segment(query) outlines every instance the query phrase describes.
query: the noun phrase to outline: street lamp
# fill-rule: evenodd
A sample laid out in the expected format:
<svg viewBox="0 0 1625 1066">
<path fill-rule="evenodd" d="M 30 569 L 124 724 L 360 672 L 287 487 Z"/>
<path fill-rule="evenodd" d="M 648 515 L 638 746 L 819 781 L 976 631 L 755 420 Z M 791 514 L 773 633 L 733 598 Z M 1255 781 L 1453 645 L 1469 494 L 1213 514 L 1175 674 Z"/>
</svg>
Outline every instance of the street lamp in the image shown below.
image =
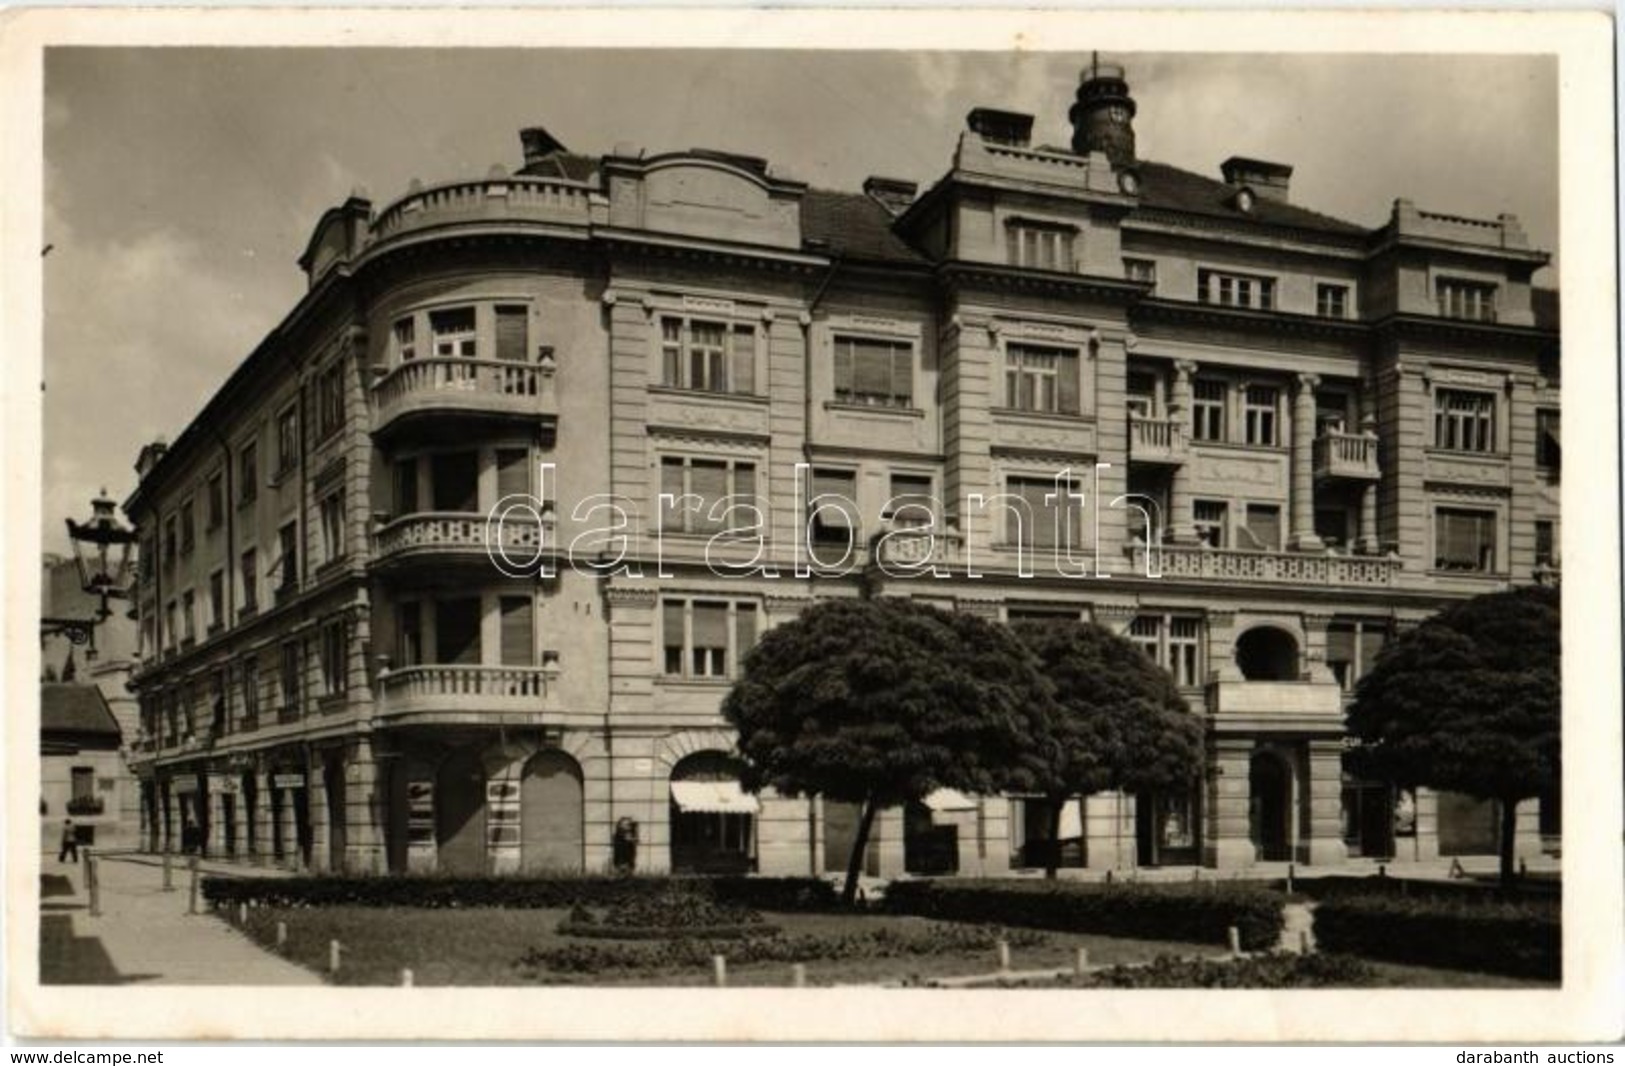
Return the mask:
<svg viewBox="0 0 1625 1066">
<path fill-rule="evenodd" d="M 136 531 L 121 526 L 115 515 L 115 503 L 103 488 L 100 496 L 92 501 L 93 514 L 88 522 L 80 523 L 67 519 L 68 536 L 72 545 L 82 589 L 99 600 L 92 618 L 42 617 L 41 622 L 41 638 L 60 634 L 76 645 L 89 644 L 88 656 L 95 656 L 94 628 L 112 615 L 109 600 L 128 598 L 130 594 L 132 550 L 138 539 Z"/>
</svg>

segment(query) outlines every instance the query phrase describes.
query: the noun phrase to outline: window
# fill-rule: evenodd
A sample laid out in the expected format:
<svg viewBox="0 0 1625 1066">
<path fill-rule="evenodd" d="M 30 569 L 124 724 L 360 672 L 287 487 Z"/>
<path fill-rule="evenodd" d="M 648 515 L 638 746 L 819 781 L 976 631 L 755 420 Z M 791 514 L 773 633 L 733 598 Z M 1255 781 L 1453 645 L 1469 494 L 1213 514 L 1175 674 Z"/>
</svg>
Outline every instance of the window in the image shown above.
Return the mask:
<svg viewBox="0 0 1625 1066">
<path fill-rule="evenodd" d="M 435 662 L 451 664 L 478 665 L 483 659 L 482 636 L 482 605 L 479 596 L 441 599 L 434 603 Z"/>
<path fill-rule="evenodd" d="M 1132 417 L 1145 418 L 1152 418 L 1156 409 L 1157 376 L 1147 372 L 1128 372 L 1126 383 L 1127 392 L 1126 405 L 1127 410 Z"/>
<path fill-rule="evenodd" d="M 1200 302 L 1222 306 L 1266 310 L 1272 310 L 1274 306 L 1274 278 L 1264 277 L 1203 269 L 1198 271 L 1198 296 Z"/>
<path fill-rule="evenodd" d="M 500 597 L 500 651 L 502 664 L 508 666 L 530 666 L 535 664 L 535 653 L 534 602 L 530 596 L 514 597 Z"/>
<path fill-rule="evenodd" d="M 319 635 L 319 652 L 324 697 L 342 695 L 347 689 L 348 674 L 346 624 L 343 619 L 334 619 L 322 625 Z"/>
<path fill-rule="evenodd" d="M 1255 550 L 1276 551 L 1281 550 L 1281 534 L 1280 509 L 1278 505 L 1249 504 L 1246 508 L 1246 523 L 1241 531 L 1245 547 Z"/>
<path fill-rule="evenodd" d="M 1079 361 L 1077 350 L 1011 342 L 1006 349 L 1006 376 L 1005 406 L 1012 409 L 1048 413 L 1079 414 Z"/>
<path fill-rule="evenodd" d="M 1555 534 L 1555 524 L 1549 520 L 1537 520 L 1534 525 L 1535 533 L 1535 566 L 1557 567 L 1560 561 Z"/>
<path fill-rule="evenodd" d="M 244 659 L 241 666 L 240 678 L 243 706 L 243 718 L 249 722 L 255 721 L 259 713 L 259 690 L 258 657 L 251 655 Z"/>
<path fill-rule="evenodd" d="M 740 662 L 756 641 L 757 625 L 755 606 L 749 603 L 708 601 L 666 600 L 662 603 L 662 620 L 665 676 L 700 679 L 737 676 Z"/>
<path fill-rule="evenodd" d="M 1123 260 L 1125 276 L 1127 280 L 1140 283 L 1149 284 L 1154 287 L 1157 281 L 1157 263 L 1153 260 L 1134 258 L 1127 258 Z"/>
<path fill-rule="evenodd" d="M 667 387 L 714 392 L 755 393 L 756 338 L 752 326 L 667 316 L 661 319 L 662 339 L 662 381 Z"/>
<path fill-rule="evenodd" d="M 1493 511 L 1441 508 L 1435 514 L 1435 566 L 1438 570 L 1487 573 L 1495 568 L 1495 538 L 1496 515 Z"/>
<path fill-rule="evenodd" d="M 155 543 L 155 539 L 149 536 L 141 539 L 138 552 L 137 562 L 140 581 L 143 585 L 151 583 L 154 577 L 154 572 L 158 558 Z"/>
<path fill-rule="evenodd" d="M 813 469 L 809 489 L 809 506 L 811 521 L 811 539 L 814 544 L 846 547 L 852 544 L 857 533 L 854 527 L 860 520 L 856 499 L 856 472 L 827 469 Z M 812 510 L 814 500 L 818 500 L 817 510 Z M 836 499 L 819 500 L 822 496 Z"/>
<path fill-rule="evenodd" d="M 395 462 L 394 473 L 395 512 L 398 516 L 415 513 L 419 510 L 418 471 L 418 462 L 415 457 Z"/>
<path fill-rule="evenodd" d="M 182 555 L 190 554 L 195 549 L 195 509 L 193 500 L 189 498 L 181 504 L 179 516 L 180 528 L 180 551 Z"/>
<path fill-rule="evenodd" d="M 341 357 L 322 372 L 318 378 L 317 439 L 324 440 L 342 427 L 345 416 L 345 362 Z"/>
<path fill-rule="evenodd" d="M 224 509 L 224 497 L 223 474 L 217 473 L 210 476 L 207 483 L 206 496 L 206 528 L 211 531 L 222 525 Z"/>
<path fill-rule="evenodd" d="M 290 641 L 283 644 L 280 649 L 280 662 L 279 681 L 281 708 L 284 715 L 296 716 L 301 712 L 302 694 L 299 645 L 295 642 Z"/>
<path fill-rule="evenodd" d="M 164 529 L 164 561 L 166 568 L 173 565 L 175 561 L 178 547 L 177 524 L 176 516 L 172 515 L 166 518 Z"/>
<path fill-rule="evenodd" d="M 528 347 L 528 308 L 524 306 L 496 306 L 495 311 L 495 358 L 501 361 L 526 362 Z"/>
<path fill-rule="evenodd" d="M 1346 433 L 1353 421 L 1350 416 L 1351 403 L 1349 394 L 1341 391 L 1318 391 L 1315 396 L 1316 408 L 1316 436 L 1324 436 L 1330 433 Z"/>
<path fill-rule="evenodd" d="M 1314 514 L 1315 533 L 1327 547 L 1341 547 L 1349 541 L 1349 511 L 1344 508 L 1316 508 Z"/>
<path fill-rule="evenodd" d="M 1033 548 L 1051 548 L 1064 544 L 1077 545 L 1082 519 L 1070 494 L 1079 491 L 1078 486 L 1058 486 L 1056 479 L 1012 477 L 1007 480 L 1006 492 L 1017 500 L 1006 501 L 1007 544 Z"/>
<path fill-rule="evenodd" d="M 399 666 L 408 667 L 419 665 L 424 661 L 422 637 L 422 604 L 416 601 L 407 601 L 399 604 L 397 608 L 398 654 Z"/>
<path fill-rule="evenodd" d="M 392 344 L 396 363 L 412 361 L 416 358 L 415 321 L 413 317 L 408 316 L 394 322 L 392 328 Z"/>
<path fill-rule="evenodd" d="M 437 511 L 448 512 L 475 513 L 479 511 L 479 455 L 475 450 L 434 454 L 429 459 L 429 466 L 432 508 Z"/>
<path fill-rule="evenodd" d="M 478 356 L 475 312 L 472 306 L 431 312 L 429 318 L 434 356 L 438 358 L 459 358 L 474 359 Z"/>
<path fill-rule="evenodd" d="M 95 772 L 93 767 L 73 767 L 70 772 L 71 801 L 75 804 L 86 803 L 95 799 Z"/>
<path fill-rule="evenodd" d="M 1202 625 L 1200 618 L 1168 615 L 1140 615 L 1131 622 L 1128 636 L 1146 655 L 1169 672 L 1179 687 L 1194 687 L 1202 684 L 1200 672 Z"/>
<path fill-rule="evenodd" d="M 183 645 L 189 645 L 195 642 L 196 630 L 195 593 L 191 590 L 186 590 L 182 595 L 182 623 L 183 627 L 182 638 Z"/>
<path fill-rule="evenodd" d="M 1327 628 L 1326 663 L 1345 692 L 1352 692 L 1360 679 L 1370 670 L 1387 641 L 1389 623 L 1382 620 L 1335 619 Z"/>
<path fill-rule="evenodd" d="M 345 503 L 345 492 L 341 489 L 324 496 L 319 505 L 319 511 L 324 563 L 330 563 L 343 557 L 346 553 L 346 536 L 344 507 Z"/>
<path fill-rule="evenodd" d="M 247 504 L 253 502 L 257 497 L 258 475 L 257 444 L 251 441 L 243 445 L 239 458 L 240 469 L 239 490 L 239 504 Z"/>
<path fill-rule="evenodd" d="M 1435 434 L 1434 447 L 1459 451 L 1487 453 L 1494 451 L 1496 442 L 1495 421 L 1496 397 L 1491 393 L 1457 389 L 1441 388 L 1434 391 Z"/>
<path fill-rule="evenodd" d="M 178 626 L 178 606 L 176 601 L 171 600 L 165 606 L 165 647 L 172 651 L 178 642 L 179 635 Z"/>
<path fill-rule="evenodd" d="M 497 471 L 497 496 L 499 500 L 509 496 L 529 494 L 531 489 L 530 468 L 530 452 L 524 448 L 515 449 L 498 449 L 495 454 Z"/>
<path fill-rule="evenodd" d="M 929 526 L 934 520 L 936 511 L 932 478 L 927 475 L 894 473 L 890 475 L 889 495 L 886 512 L 881 516 L 898 526 L 909 527 Z"/>
<path fill-rule="evenodd" d="M 1339 319 L 1349 318 L 1350 288 L 1346 284 L 1317 284 L 1316 295 L 1316 314 L 1320 317 Z"/>
<path fill-rule="evenodd" d="M 294 469 L 298 465 L 299 439 L 296 407 L 291 405 L 277 418 L 277 429 L 278 451 L 277 470 L 279 474 L 284 474 Z"/>
<path fill-rule="evenodd" d="M 209 576 L 209 606 L 210 610 L 208 627 L 210 634 L 222 628 L 225 621 L 225 606 L 224 583 L 225 575 L 223 570 L 216 570 Z"/>
<path fill-rule="evenodd" d="M 726 501 L 735 507 L 756 503 L 756 472 L 754 463 L 729 460 L 709 460 L 666 456 L 662 461 L 661 494 L 673 496 L 673 503 L 661 502 L 661 530 L 670 532 L 711 533 L 752 524 L 749 515 L 730 515 L 728 506 L 718 507 Z M 694 496 L 697 500 L 681 500 L 685 496 Z"/>
<path fill-rule="evenodd" d="M 230 719 L 228 703 L 228 676 L 225 668 L 213 672 L 210 679 L 209 708 L 210 731 L 213 736 L 219 737 L 230 731 Z"/>
<path fill-rule="evenodd" d="M 1007 225 L 1007 256 L 1009 265 L 1028 268 L 1071 272 L 1074 268 L 1074 255 L 1075 229 L 1071 227 L 1023 221 L 1015 221 Z"/>
<path fill-rule="evenodd" d="M 1224 382 L 1198 378 L 1193 383 L 1192 437 L 1196 440 L 1209 441 L 1223 441 L 1225 437 L 1226 386 Z"/>
<path fill-rule="evenodd" d="M 1193 504 L 1194 526 L 1198 540 L 1212 548 L 1225 548 L 1227 540 L 1228 510 L 1225 501 L 1195 500 Z"/>
<path fill-rule="evenodd" d="M 913 344 L 906 341 L 844 336 L 835 336 L 834 344 L 835 399 L 844 403 L 900 407 L 910 407 L 913 401 Z"/>
<path fill-rule="evenodd" d="M 1536 465 L 1551 471 L 1559 470 L 1561 463 L 1560 426 L 1560 412 L 1555 409 L 1538 409 L 1536 413 Z"/>
<path fill-rule="evenodd" d="M 291 522 L 280 527 L 278 535 L 279 539 L 279 561 L 273 568 L 277 570 L 280 576 L 277 588 L 278 593 L 296 588 L 298 583 L 298 543 L 296 523 Z"/>
<path fill-rule="evenodd" d="M 1243 407 L 1245 442 L 1251 445 L 1272 446 L 1277 443 L 1276 427 L 1279 390 L 1273 387 L 1252 385 L 1245 388 Z"/>
<path fill-rule="evenodd" d="M 1443 317 L 1476 321 L 1494 321 L 1496 288 L 1494 284 L 1447 278 L 1440 278 L 1437 282 L 1437 297 L 1439 312 Z"/>
<path fill-rule="evenodd" d="M 257 551 L 251 548 L 243 552 L 240 557 L 240 579 L 242 587 L 241 612 L 245 614 L 252 614 L 257 608 L 258 577 L 257 572 Z"/>
</svg>

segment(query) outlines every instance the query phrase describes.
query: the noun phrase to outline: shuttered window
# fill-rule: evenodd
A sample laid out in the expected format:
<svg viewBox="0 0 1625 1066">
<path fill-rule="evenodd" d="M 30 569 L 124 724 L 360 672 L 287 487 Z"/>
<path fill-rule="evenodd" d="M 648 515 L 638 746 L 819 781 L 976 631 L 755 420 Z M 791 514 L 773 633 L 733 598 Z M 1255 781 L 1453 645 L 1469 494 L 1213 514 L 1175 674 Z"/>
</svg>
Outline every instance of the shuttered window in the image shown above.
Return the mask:
<svg viewBox="0 0 1625 1066">
<path fill-rule="evenodd" d="M 834 342 L 835 398 L 842 403 L 905 407 L 911 406 L 913 401 L 913 345 L 905 341 L 855 337 L 837 336 Z"/>
<path fill-rule="evenodd" d="M 1436 513 L 1436 549 L 1435 568 L 1443 570 L 1478 572 L 1490 572 L 1495 566 L 1495 516 L 1493 512 L 1441 508 Z"/>
<path fill-rule="evenodd" d="M 534 603 L 530 597 L 502 597 L 500 601 L 501 625 L 501 660 L 503 665 L 520 666 L 534 665 Z"/>
<path fill-rule="evenodd" d="M 728 639 L 728 606 L 724 603 L 694 603 L 692 607 L 691 677 L 720 677 L 726 674 Z"/>
<path fill-rule="evenodd" d="M 1007 493 L 1017 499 L 1006 501 L 1007 543 L 1033 547 L 1055 547 L 1069 540 L 1076 544 L 1082 519 L 1078 514 L 1069 512 L 1074 503 L 1054 479 L 1026 478 L 1010 478 L 1007 482 Z M 1053 502 L 1047 499 L 1051 495 L 1055 497 Z"/>
<path fill-rule="evenodd" d="M 756 642 L 758 623 L 755 604 L 720 601 L 665 600 L 662 605 L 661 618 L 664 674 L 668 677 L 702 679 L 736 676 L 743 657 Z"/>
<path fill-rule="evenodd" d="M 686 638 L 685 605 L 683 601 L 668 601 L 663 605 L 662 622 L 665 655 L 664 662 L 664 673 L 673 676 L 681 676 L 684 672 Z"/>
<path fill-rule="evenodd" d="M 1248 505 L 1246 512 L 1246 524 L 1243 531 L 1246 541 L 1245 547 L 1255 550 L 1276 551 L 1281 550 L 1281 535 L 1280 508 L 1276 505 Z"/>
<path fill-rule="evenodd" d="M 497 496 L 499 500 L 508 496 L 528 494 L 531 486 L 529 474 L 529 452 L 525 449 L 500 449 L 496 452 L 497 474 Z"/>
<path fill-rule="evenodd" d="M 497 306 L 495 310 L 495 350 L 497 360 L 524 362 L 527 358 L 528 309 L 522 306 Z"/>
</svg>

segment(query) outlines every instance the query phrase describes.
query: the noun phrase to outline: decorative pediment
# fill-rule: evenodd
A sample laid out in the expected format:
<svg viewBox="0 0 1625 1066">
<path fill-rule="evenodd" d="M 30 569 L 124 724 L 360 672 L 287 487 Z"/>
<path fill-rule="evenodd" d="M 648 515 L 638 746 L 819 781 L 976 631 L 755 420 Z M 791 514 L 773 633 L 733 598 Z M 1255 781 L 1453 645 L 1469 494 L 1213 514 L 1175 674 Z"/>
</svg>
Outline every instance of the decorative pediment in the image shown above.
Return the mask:
<svg viewBox="0 0 1625 1066">
<path fill-rule="evenodd" d="M 800 203 L 806 185 L 772 176 L 763 160 L 695 150 L 636 160 L 617 158 L 606 161 L 610 195 L 610 224 L 615 227 L 686 235 L 694 237 L 795 249 L 801 248 Z"/>
</svg>

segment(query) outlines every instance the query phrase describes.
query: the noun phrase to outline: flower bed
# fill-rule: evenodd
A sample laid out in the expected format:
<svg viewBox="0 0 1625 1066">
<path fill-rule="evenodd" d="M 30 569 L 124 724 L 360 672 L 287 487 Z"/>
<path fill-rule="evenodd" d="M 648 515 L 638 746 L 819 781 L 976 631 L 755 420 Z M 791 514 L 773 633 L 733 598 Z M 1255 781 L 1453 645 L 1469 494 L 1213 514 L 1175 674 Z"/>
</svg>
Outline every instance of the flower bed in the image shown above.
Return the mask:
<svg viewBox="0 0 1625 1066">
<path fill-rule="evenodd" d="M 1284 895 L 1269 889 L 1231 884 L 1104 884 L 1061 881 L 921 880 L 892 883 L 887 890 L 885 905 L 892 912 L 953 921 L 986 922 L 1070 932 L 1205 943 L 1226 944 L 1230 927 L 1238 928 L 1244 950 L 1268 950 L 1276 947 L 1282 927 Z"/>
<path fill-rule="evenodd" d="M 1561 979 L 1561 910 L 1555 901 L 1504 902 L 1492 899 L 1476 899 L 1371 895 L 1330 898 L 1317 906 L 1314 920 L 1316 941 L 1326 950 L 1397 962 L 1546 979 Z"/>
<path fill-rule="evenodd" d="M 709 939 L 730 939 L 774 935 L 778 928 L 765 922 L 761 913 L 734 903 L 718 903 L 687 882 L 674 883 L 658 895 L 621 900 L 611 905 L 600 916 L 581 904 L 576 906 L 556 930 L 562 935 L 604 939 L 645 940 L 688 938 Z"/>
</svg>

